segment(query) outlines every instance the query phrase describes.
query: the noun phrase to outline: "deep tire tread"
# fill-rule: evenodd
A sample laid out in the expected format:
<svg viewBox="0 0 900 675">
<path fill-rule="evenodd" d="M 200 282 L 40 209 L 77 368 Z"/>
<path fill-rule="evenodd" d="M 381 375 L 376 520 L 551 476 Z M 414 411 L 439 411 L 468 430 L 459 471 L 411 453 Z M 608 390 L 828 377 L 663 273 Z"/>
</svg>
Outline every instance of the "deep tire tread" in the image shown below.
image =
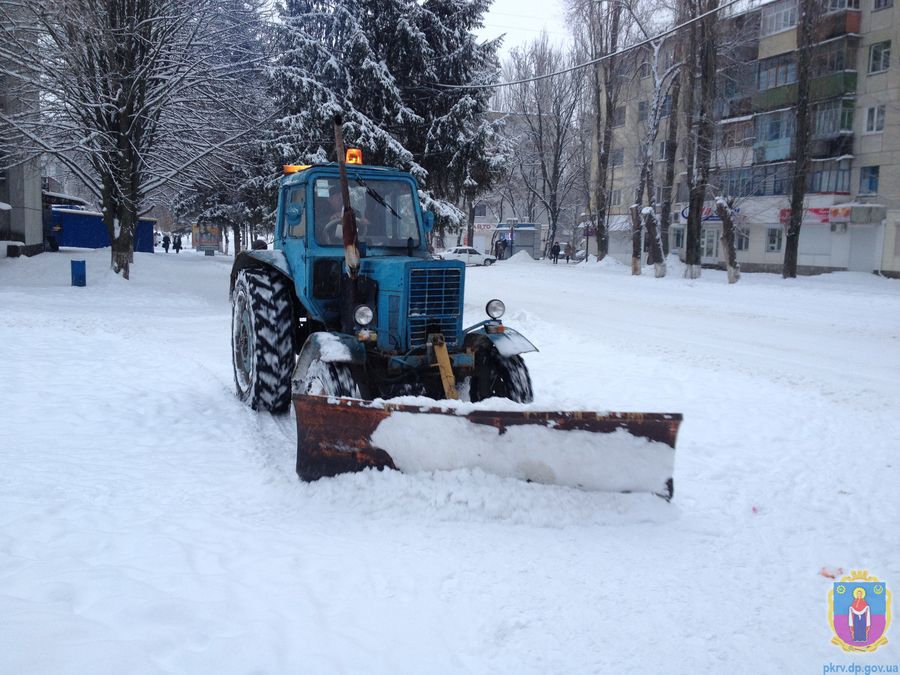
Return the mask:
<svg viewBox="0 0 900 675">
<path fill-rule="evenodd" d="M 294 364 L 293 338 L 292 333 L 293 312 L 289 285 L 282 276 L 264 269 L 244 269 L 239 274 L 235 290 L 242 284 L 246 287 L 252 319 L 255 347 L 253 357 L 255 366 L 249 391 L 242 393 L 238 385 L 238 394 L 254 409 L 280 413 L 288 410 L 291 400 L 291 376 Z"/>
</svg>

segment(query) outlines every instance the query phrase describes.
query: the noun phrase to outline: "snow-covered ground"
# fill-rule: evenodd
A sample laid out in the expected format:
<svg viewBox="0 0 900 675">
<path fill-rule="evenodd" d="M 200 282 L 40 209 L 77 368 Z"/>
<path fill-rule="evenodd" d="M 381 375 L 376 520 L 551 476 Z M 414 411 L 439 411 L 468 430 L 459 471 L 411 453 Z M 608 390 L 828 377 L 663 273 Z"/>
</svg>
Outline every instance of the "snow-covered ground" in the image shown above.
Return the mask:
<svg viewBox="0 0 900 675">
<path fill-rule="evenodd" d="M 476 322 L 488 298 L 501 297 L 509 307 L 505 322 L 527 335 L 542 351 L 527 355 L 538 403 L 548 408 L 680 412 L 685 415 L 676 455 L 675 498 L 671 505 L 653 496 L 588 493 L 463 471 L 428 475 L 368 472 L 303 485 L 294 474 L 294 419 L 253 413 L 234 398 L 230 360 L 229 257 L 138 253 L 129 283 L 108 272 L 108 252 L 66 251 L 0 263 L 0 673 L 821 673 L 828 664 L 900 664 L 900 626 L 894 621 L 887 645 L 872 654 L 848 656 L 831 643 L 826 597 L 832 582 L 819 571 L 866 569 L 900 593 L 900 282 L 850 272 L 788 281 L 749 273 L 731 287 L 720 272 L 704 271 L 702 279 L 634 277 L 616 263 L 556 265 L 517 259 L 467 271 L 467 321 Z M 87 259 L 87 287 L 70 288 L 69 260 Z"/>
</svg>

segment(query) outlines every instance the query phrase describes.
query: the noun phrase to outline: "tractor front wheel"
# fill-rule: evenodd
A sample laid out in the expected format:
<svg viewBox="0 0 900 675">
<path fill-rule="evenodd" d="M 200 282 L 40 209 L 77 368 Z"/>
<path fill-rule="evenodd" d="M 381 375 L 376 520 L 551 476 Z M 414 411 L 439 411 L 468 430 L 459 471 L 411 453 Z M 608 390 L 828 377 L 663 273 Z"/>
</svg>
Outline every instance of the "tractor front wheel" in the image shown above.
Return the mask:
<svg viewBox="0 0 900 675">
<path fill-rule="evenodd" d="M 315 357 L 311 362 L 305 374 L 299 384 L 299 391 L 305 394 L 323 396 L 365 398 L 365 389 L 355 371 L 349 364 L 343 363 L 327 362 Z"/>
<path fill-rule="evenodd" d="M 490 342 L 481 344 L 475 353 L 474 370 L 469 384 L 470 400 L 475 402 L 492 397 L 503 397 L 516 402 L 527 403 L 533 401 L 533 390 L 529 373 L 521 356 L 503 357 Z"/>
</svg>

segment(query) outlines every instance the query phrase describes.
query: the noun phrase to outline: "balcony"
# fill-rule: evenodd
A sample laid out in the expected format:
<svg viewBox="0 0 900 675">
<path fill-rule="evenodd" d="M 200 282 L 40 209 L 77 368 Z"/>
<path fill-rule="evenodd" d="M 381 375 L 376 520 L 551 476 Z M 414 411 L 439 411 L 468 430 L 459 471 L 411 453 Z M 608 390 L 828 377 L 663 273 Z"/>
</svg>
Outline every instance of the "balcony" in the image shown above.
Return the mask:
<svg viewBox="0 0 900 675">
<path fill-rule="evenodd" d="M 743 116 L 751 114 L 753 110 L 752 105 L 753 99 L 749 96 L 738 98 L 733 98 L 725 100 L 719 98 L 715 104 L 715 115 L 717 119 L 724 119 Z"/>
<path fill-rule="evenodd" d="M 818 100 L 856 93 L 857 72 L 844 70 L 812 79 L 810 83 L 810 100 Z M 797 100 L 797 83 L 773 88 L 755 93 L 752 100 L 754 111 L 762 112 L 795 105 Z"/>
<path fill-rule="evenodd" d="M 757 141 L 754 145 L 754 163 L 764 163 L 780 161 L 790 158 L 792 154 L 792 137 L 784 137 L 776 140 L 766 141 Z"/>
<path fill-rule="evenodd" d="M 792 106 L 796 103 L 797 97 L 797 85 L 796 83 L 772 88 L 755 93 L 752 99 L 754 111 L 767 111 Z"/>
<path fill-rule="evenodd" d="M 859 34 L 860 30 L 860 18 L 861 14 L 859 10 L 851 9 L 827 14 L 822 17 L 817 28 L 817 40 L 821 42 L 827 40 L 846 34 Z"/>
<path fill-rule="evenodd" d="M 853 144 L 853 133 L 842 132 L 829 137 L 812 138 L 810 142 L 810 157 L 816 159 L 838 157 L 852 154 Z"/>
<path fill-rule="evenodd" d="M 816 100 L 824 99 L 843 95 L 856 93 L 857 77 L 857 72 L 852 70 L 845 70 L 828 74 L 811 80 L 810 87 L 811 99 Z"/>
</svg>

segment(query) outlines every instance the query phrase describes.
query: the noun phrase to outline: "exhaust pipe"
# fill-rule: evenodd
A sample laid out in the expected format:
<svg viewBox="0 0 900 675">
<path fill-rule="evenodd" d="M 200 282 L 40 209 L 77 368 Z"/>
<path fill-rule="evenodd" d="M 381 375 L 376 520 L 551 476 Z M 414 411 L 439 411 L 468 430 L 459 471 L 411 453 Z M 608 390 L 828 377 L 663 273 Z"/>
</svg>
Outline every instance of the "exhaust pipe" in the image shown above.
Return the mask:
<svg viewBox="0 0 900 675">
<path fill-rule="evenodd" d="M 342 232 L 345 260 L 351 279 L 356 279 L 360 264 L 360 256 L 357 244 L 357 225 L 354 211 L 351 206 L 348 180 L 346 175 L 345 152 L 342 131 L 342 119 L 340 115 L 336 115 L 333 120 L 338 164 L 340 175 L 340 182 L 343 206 L 342 217 Z"/>
</svg>

